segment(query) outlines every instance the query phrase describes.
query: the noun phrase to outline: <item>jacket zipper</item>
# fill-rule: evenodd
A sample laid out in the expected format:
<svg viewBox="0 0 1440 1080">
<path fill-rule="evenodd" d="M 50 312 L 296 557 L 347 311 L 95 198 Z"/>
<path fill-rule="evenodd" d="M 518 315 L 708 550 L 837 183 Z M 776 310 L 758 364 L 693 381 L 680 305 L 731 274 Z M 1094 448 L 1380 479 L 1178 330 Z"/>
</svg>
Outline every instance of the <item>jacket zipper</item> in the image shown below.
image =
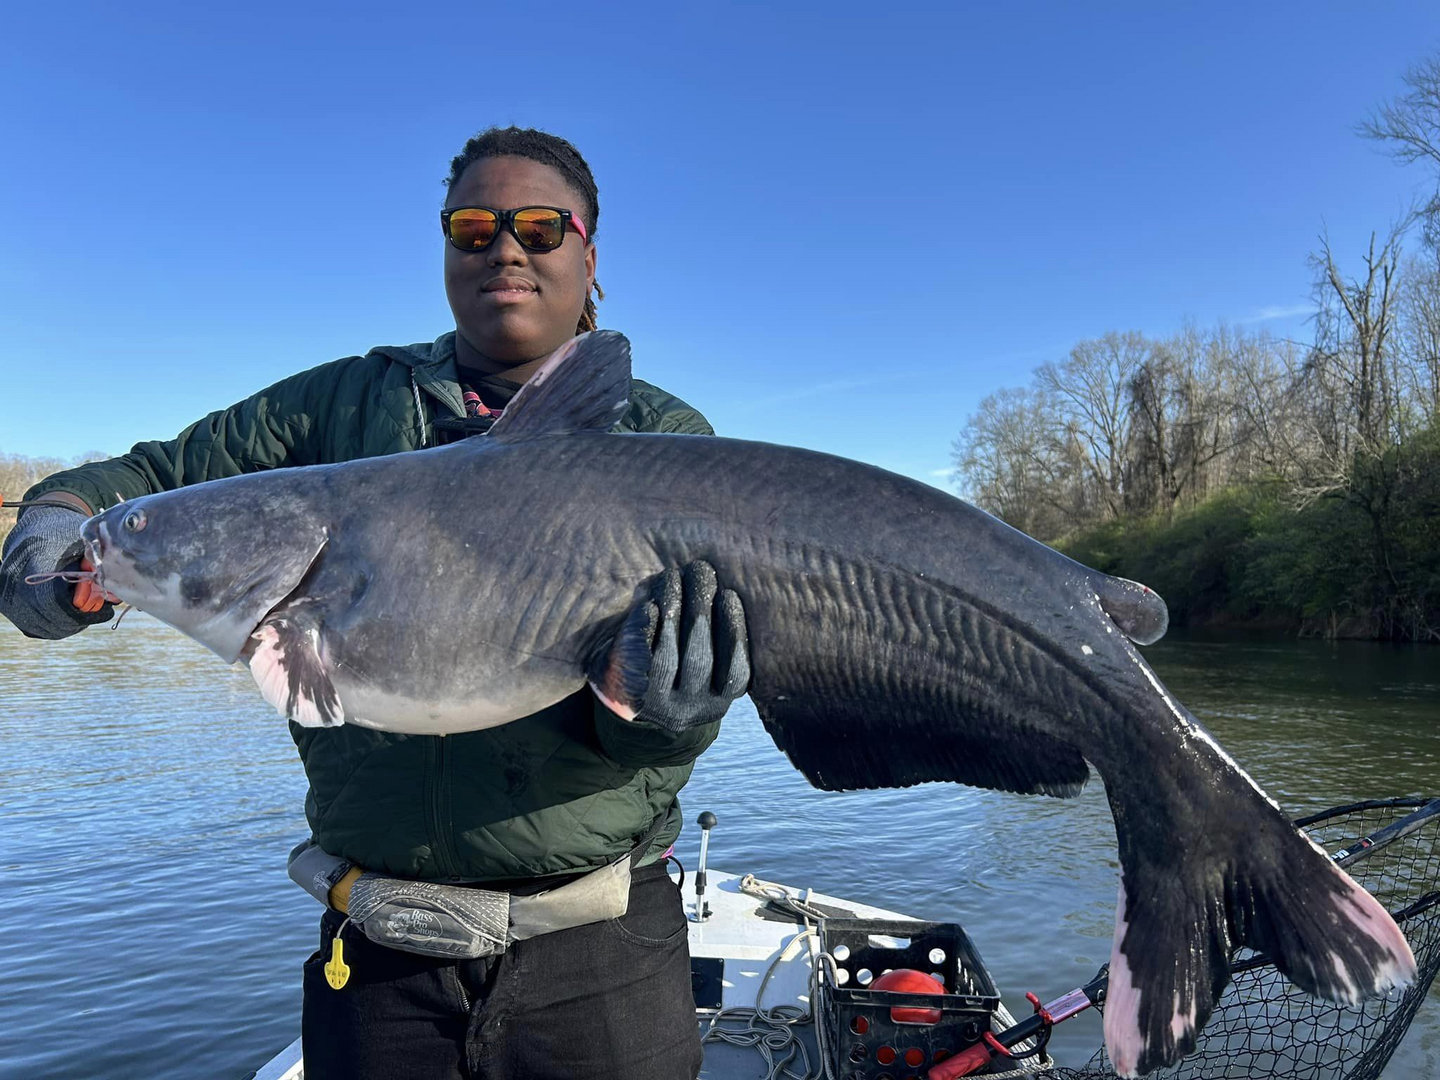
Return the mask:
<svg viewBox="0 0 1440 1080">
<path fill-rule="evenodd" d="M 447 736 L 431 736 L 430 741 L 430 768 L 433 779 L 428 801 L 428 811 L 432 856 L 441 877 L 452 879 L 459 877 L 458 854 L 454 849 L 450 816 L 448 812 L 449 772 L 449 760 L 446 748 Z"/>
<path fill-rule="evenodd" d="M 447 737 L 430 737 L 430 748 L 427 765 L 431 780 L 427 796 L 427 814 L 432 856 L 439 876 L 452 879 L 460 877 L 458 852 L 453 842 L 453 823 L 450 808 L 450 763 L 447 751 Z M 421 449 L 426 446 L 426 418 L 419 385 L 412 370 L 410 374 L 419 428 Z M 453 413 L 446 402 L 427 386 L 427 390 L 447 412 Z"/>
</svg>

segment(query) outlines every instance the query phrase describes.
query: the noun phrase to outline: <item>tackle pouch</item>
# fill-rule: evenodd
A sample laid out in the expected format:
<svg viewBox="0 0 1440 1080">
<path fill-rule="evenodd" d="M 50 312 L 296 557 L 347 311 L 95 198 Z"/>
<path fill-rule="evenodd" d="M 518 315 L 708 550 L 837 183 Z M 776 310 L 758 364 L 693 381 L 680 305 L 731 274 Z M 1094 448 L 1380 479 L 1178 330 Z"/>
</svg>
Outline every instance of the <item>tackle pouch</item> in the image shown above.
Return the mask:
<svg viewBox="0 0 1440 1080">
<path fill-rule="evenodd" d="M 502 953 L 508 945 L 511 896 L 507 893 L 398 878 L 365 872 L 351 886 L 346 912 L 352 922 L 360 925 L 367 938 L 381 945 L 423 955 L 454 960 L 475 958 Z"/>
</svg>

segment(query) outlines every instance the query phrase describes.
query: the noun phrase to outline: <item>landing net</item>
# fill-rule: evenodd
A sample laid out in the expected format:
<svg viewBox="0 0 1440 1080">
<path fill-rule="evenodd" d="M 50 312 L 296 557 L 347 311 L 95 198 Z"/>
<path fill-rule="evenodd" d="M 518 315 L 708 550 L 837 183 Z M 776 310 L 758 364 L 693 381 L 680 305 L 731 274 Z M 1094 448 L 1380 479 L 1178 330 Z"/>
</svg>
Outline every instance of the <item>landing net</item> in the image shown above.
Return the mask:
<svg viewBox="0 0 1440 1080">
<path fill-rule="evenodd" d="M 1347 872 L 1394 914 L 1416 957 L 1420 976 L 1410 988 L 1354 1006 L 1337 1005 L 1299 991 L 1269 963 L 1236 973 L 1199 1038 L 1196 1052 L 1175 1066 L 1150 1074 L 1158 1080 L 1215 1080 L 1240 1077 L 1274 1080 L 1377 1080 L 1428 993 L 1440 965 L 1440 817 L 1432 817 L 1423 827 L 1346 865 Z M 1329 853 L 1347 849 L 1429 802 L 1425 798 L 1368 801 L 1335 808 L 1297 822 Z M 1103 1049 L 1083 1068 L 1055 1067 L 1027 1075 L 1035 1080 L 1112 1080 L 1116 1076 Z M 1232 958 L 1240 966 L 1251 954 L 1243 949 Z"/>
</svg>

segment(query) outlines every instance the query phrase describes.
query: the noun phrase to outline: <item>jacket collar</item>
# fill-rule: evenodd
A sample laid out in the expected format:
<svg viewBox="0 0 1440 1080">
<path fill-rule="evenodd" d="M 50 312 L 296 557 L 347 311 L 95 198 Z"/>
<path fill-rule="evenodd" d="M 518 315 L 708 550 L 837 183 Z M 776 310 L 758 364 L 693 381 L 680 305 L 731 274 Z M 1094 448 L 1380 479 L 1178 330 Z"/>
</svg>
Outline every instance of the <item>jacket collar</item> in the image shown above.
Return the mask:
<svg viewBox="0 0 1440 1080">
<path fill-rule="evenodd" d="M 415 385 L 437 399 L 455 416 L 464 416 L 464 410 L 458 383 L 458 372 L 455 356 L 455 332 L 451 331 L 442 335 L 432 343 L 421 343 L 405 346 L 380 346 L 370 351 L 410 367 Z"/>
</svg>

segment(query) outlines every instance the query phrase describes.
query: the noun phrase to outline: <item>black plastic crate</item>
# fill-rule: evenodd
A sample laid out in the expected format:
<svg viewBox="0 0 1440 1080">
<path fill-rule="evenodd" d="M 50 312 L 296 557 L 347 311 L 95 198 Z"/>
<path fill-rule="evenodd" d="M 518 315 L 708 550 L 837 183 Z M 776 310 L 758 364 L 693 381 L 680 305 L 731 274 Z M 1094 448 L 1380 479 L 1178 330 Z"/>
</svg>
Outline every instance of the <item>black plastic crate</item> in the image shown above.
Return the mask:
<svg viewBox="0 0 1440 1080">
<path fill-rule="evenodd" d="M 837 1080 L 905 1080 L 923 1076 L 932 1065 L 976 1043 L 991 1026 L 991 1017 L 1000 1000 L 993 982 L 972 942 L 958 924 L 916 921 L 847 919 L 825 919 L 820 926 L 820 949 L 834 957 L 845 975 L 843 984 L 834 986 L 827 972 L 820 991 L 820 1017 L 832 1070 Z M 934 976 L 945 985 L 945 994 L 915 994 L 868 989 L 870 983 L 890 969 L 910 968 Z M 940 1020 L 932 1024 L 895 1023 L 890 1010 L 897 1005 L 941 1010 Z M 872 939 L 879 937 L 909 944 L 894 948 Z"/>
</svg>

